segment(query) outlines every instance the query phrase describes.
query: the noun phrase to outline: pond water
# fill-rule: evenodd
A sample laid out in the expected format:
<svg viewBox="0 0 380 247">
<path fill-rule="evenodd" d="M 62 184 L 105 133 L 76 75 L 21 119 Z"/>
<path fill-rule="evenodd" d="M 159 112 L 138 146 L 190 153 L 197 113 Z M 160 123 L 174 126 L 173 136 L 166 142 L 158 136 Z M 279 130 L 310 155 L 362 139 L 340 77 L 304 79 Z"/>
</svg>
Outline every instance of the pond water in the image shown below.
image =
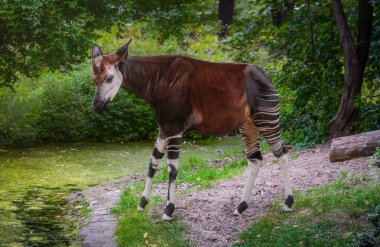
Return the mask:
<svg viewBox="0 0 380 247">
<path fill-rule="evenodd" d="M 83 217 L 87 207 L 83 204 L 70 206 L 64 198 L 76 191 L 81 190 L 89 186 L 101 183 L 130 174 L 145 173 L 154 142 L 138 142 L 140 143 L 116 144 L 102 144 L 92 143 L 42 146 L 33 148 L 13 149 L 0 149 L 0 246 L 81 246 L 77 235 L 78 229 L 78 217 Z M 218 140 L 199 142 L 190 142 L 184 143 L 181 151 L 182 157 L 195 156 L 210 160 L 216 159 L 223 150 L 241 152 L 240 138 L 230 138 L 222 141 Z"/>
<path fill-rule="evenodd" d="M 33 187 L 27 189 L 23 195 L 17 199 L 12 201 L 13 205 L 17 208 L 14 212 L 17 218 L 22 224 L 23 226 L 21 234 L 21 243 L 26 246 L 54 246 L 58 245 L 63 246 L 69 246 L 73 242 L 72 238 L 67 233 L 74 231 L 76 227 L 72 224 L 68 224 L 68 220 L 66 218 L 68 207 L 67 202 L 63 197 L 64 193 L 61 192 L 67 188 L 53 187 L 54 188 L 45 187 Z M 72 190 L 76 190 L 75 186 Z"/>
</svg>

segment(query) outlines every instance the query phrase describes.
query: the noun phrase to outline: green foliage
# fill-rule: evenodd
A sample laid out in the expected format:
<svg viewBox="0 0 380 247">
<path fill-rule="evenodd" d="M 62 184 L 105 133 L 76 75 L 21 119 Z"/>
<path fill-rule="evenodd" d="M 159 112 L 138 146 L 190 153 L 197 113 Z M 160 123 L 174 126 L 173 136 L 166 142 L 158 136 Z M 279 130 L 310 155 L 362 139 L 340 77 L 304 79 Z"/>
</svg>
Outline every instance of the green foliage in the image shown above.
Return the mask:
<svg viewBox="0 0 380 247">
<path fill-rule="evenodd" d="M 95 124 L 92 136 L 95 140 L 105 142 L 121 142 L 155 138 L 158 132 L 158 128 L 155 119 L 155 115 L 153 109 L 142 100 L 135 97 L 135 96 L 124 91 L 120 91 L 115 99 L 108 107 L 107 111 L 103 114 L 94 116 Z"/>
<path fill-rule="evenodd" d="M 91 116 L 92 112 L 88 98 L 81 90 L 81 84 L 84 81 L 88 82 L 90 80 L 84 78 L 84 75 L 90 76 L 88 73 L 82 74 L 77 71 L 65 75 L 57 73 L 45 73 L 37 82 L 42 91 L 42 94 L 40 100 L 43 107 L 38 121 L 36 127 L 39 131 L 39 141 L 48 142 L 52 142 L 77 141 L 85 139 L 91 132 L 91 120 L 89 116 Z"/>
<path fill-rule="evenodd" d="M 201 23 L 205 23 L 207 19 L 214 17 L 210 11 L 213 5 L 211 0 L 184 0 L 176 1 L 156 0 L 147 2 L 142 0 L 135 1 L 127 2 L 127 8 L 136 11 L 131 17 L 140 22 L 144 22 L 144 33 L 147 33 L 151 37 L 158 38 L 159 42 L 163 42 L 167 39 L 173 38 L 180 40 L 189 34 L 189 29 L 196 29 Z"/>
<path fill-rule="evenodd" d="M 94 89 L 91 79 L 91 71 L 88 64 L 86 64 L 66 73 L 54 72 L 46 72 L 41 76 L 35 79 L 24 78 L 14 86 L 14 91 L 7 88 L 0 88 L 0 144 L 18 146 L 32 145 L 45 142 L 67 142 L 87 140 L 109 142 L 122 142 L 154 138 L 157 133 L 154 112 L 146 103 L 125 92 L 120 92 L 115 101 L 109 104 L 108 110 L 104 115 L 93 114 L 91 107 Z"/>
<path fill-rule="evenodd" d="M 26 85 L 19 85 L 14 92 L 7 88 L 0 89 L 0 143 L 3 145 L 11 145 L 16 143 L 20 145 L 29 145 L 34 143 L 38 135 L 38 129 L 35 127 L 38 120 L 38 117 L 42 110 L 42 106 L 39 100 L 41 93 L 37 90 L 32 93 Z"/>
<path fill-rule="evenodd" d="M 82 62 L 95 36 L 94 29 L 107 28 L 113 24 L 109 20 L 115 20 L 123 14 L 120 10 L 119 6 L 121 2 L 117 0 L 113 1 L 93 0 L 80 1 L 76 0 L 64 1 L 48 1 L 38 0 L 36 1 L 2 1 L 0 11 L 0 29 L 1 37 L 0 48 L 1 52 L 0 61 L 0 86 L 11 85 L 15 82 L 19 74 L 27 76 L 35 76 L 39 74 L 44 67 L 58 69 L 64 66 L 70 67 L 70 63 L 78 63 Z"/>
</svg>

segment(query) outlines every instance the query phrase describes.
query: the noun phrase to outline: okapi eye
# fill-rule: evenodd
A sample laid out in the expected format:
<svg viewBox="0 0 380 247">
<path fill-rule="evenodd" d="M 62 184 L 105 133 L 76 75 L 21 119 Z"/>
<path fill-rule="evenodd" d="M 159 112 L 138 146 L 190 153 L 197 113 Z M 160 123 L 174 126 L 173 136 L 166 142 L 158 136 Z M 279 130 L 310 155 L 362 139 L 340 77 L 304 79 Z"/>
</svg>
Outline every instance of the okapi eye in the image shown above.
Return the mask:
<svg viewBox="0 0 380 247">
<path fill-rule="evenodd" d="M 113 76 L 109 76 L 106 80 L 106 83 L 111 83 L 113 79 Z"/>
</svg>

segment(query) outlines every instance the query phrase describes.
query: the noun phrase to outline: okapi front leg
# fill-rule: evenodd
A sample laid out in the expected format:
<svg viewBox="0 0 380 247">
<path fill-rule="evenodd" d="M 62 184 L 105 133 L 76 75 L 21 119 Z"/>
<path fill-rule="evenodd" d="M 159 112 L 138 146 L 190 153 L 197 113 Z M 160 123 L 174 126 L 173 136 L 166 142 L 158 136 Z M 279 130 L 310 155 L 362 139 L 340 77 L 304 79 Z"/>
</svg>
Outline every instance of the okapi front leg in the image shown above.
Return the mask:
<svg viewBox="0 0 380 247">
<path fill-rule="evenodd" d="M 279 158 L 279 165 L 280 165 L 283 177 L 284 188 L 285 192 L 286 199 L 284 204 L 283 209 L 286 212 L 290 212 L 293 210 L 291 209 L 293 202 L 294 204 L 294 198 L 293 196 L 291 182 L 289 174 L 288 159 L 288 154 L 286 153 Z"/>
<path fill-rule="evenodd" d="M 158 136 L 155 145 L 152 155 L 150 160 L 148 173 L 146 181 L 145 186 L 140 203 L 138 207 L 138 210 L 142 211 L 148 203 L 152 188 L 153 178 L 155 174 L 158 167 L 160 161 L 163 157 L 165 152 L 166 144 L 166 140 Z"/>
<path fill-rule="evenodd" d="M 172 219 L 172 215 L 175 209 L 174 200 L 175 202 L 175 196 L 176 184 L 175 186 L 176 178 L 178 173 L 179 159 L 180 145 L 182 137 L 181 135 L 177 135 L 175 136 L 169 137 L 165 140 L 167 140 L 167 161 L 169 178 L 168 189 L 167 199 L 167 203 L 162 219 L 165 220 L 170 220 Z"/>
</svg>

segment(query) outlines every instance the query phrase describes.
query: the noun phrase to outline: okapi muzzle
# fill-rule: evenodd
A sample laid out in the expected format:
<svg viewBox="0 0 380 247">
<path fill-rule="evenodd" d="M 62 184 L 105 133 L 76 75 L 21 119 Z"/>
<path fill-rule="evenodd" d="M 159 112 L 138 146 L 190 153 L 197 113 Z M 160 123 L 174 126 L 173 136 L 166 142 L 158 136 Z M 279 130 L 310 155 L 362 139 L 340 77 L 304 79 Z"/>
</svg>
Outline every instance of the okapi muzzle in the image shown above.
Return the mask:
<svg viewBox="0 0 380 247">
<path fill-rule="evenodd" d="M 100 100 L 94 99 L 92 103 L 92 108 L 94 112 L 99 113 L 103 113 L 105 110 L 108 103 L 107 101 Z"/>
</svg>

